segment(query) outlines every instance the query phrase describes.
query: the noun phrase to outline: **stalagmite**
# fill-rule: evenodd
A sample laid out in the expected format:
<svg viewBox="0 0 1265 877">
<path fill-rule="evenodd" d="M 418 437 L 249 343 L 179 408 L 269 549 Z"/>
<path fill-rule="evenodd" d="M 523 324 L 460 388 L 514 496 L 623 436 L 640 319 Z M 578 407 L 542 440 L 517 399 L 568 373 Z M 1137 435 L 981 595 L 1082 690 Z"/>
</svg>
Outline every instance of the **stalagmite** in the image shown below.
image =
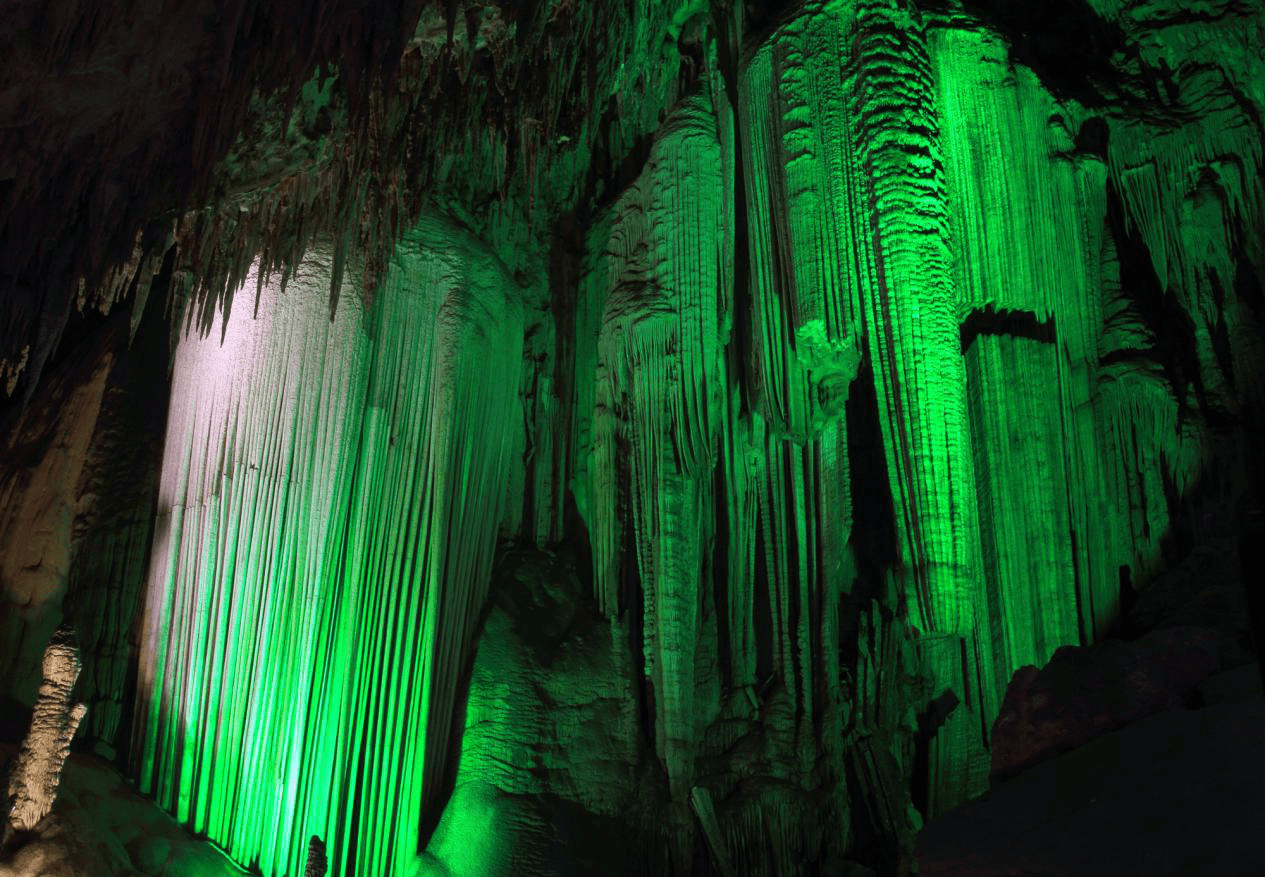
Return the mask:
<svg viewBox="0 0 1265 877">
<path fill-rule="evenodd" d="M 305 877 L 326 877 L 327 869 L 327 860 L 324 842 L 316 835 L 310 837 L 308 848 L 308 855 L 305 870 Z"/>
<path fill-rule="evenodd" d="M 72 631 L 63 627 L 57 631 L 44 652 L 42 681 L 39 688 L 30 727 L 11 772 L 8 790 L 8 811 L 5 832 L 6 841 L 14 832 L 31 832 L 51 810 L 55 800 L 63 766 L 69 754 L 70 744 L 87 709 L 82 703 L 72 705 L 72 691 L 81 669 Z"/>
</svg>

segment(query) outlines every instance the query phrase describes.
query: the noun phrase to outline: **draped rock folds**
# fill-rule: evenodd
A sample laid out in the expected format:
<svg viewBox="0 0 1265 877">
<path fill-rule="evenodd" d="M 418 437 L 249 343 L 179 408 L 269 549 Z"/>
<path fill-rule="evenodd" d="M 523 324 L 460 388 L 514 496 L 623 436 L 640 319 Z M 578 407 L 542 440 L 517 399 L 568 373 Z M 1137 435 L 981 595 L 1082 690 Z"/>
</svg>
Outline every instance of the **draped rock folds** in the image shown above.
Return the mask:
<svg viewBox="0 0 1265 877">
<path fill-rule="evenodd" d="M 334 873 L 402 874 L 415 855 L 421 810 L 433 804 L 454 725 L 455 686 L 483 600 L 521 422 L 513 416 L 521 357 L 522 319 L 513 284 L 494 257 L 451 225 L 426 218 L 399 245 L 383 290 L 367 314 L 349 302 L 331 323 L 323 295 L 310 294 L 329 282 L 328 256 L 320 250 L 306 257 L 284 293 L 266 284 L 256 317 L 243 309 L 229 319 L 223 340 L 187 335 L 178 349 L 141 669 L 135 757 L 143 789 L 243 862 L 256 862 L 267 874 L 300 873 L 309 835 L 325 837 Z"/>
<path fill-rule="evenodd" d="M 857 850 L 889 874 L 908 864 L 921 816 L 942 813 L 986 786 L 990 729 L 1014 670 L 1105 636 L 1119 617 L 1122 584 L 1158 570 L 1177 508 L 1196 487 L 1239 499 L 1244 446 L 1214 429 L 1261 402 L 1258 272 L 1262 227 L 1259 127 L 1247 79 L 1199 67 L 1173 85 L 1162 113 L 1060 97 L 1015 58 L 1002 36 L 948 4 L 819 0 L 796 8 L 738 61 L 692 13 L 675 18 L 685 77 L 638 93 L 663 102 L 658 130 L 638 148 L 607 118 L 609 178 L 578 186 L 570 153 L 540 173 L 586 201 L 566 217 L 576 254 L 543 253 L 502 228 L 538 215 L 534 190 L 510 188 L 479 216 L 487 242 L 429 212 L 398 245 L 378 295 L 344 296 L 332 322 L 322 293 L 341 272 L 323 249 L 301 261 L 284 293 L 264 283 L 256 317 L 237 308 L 220 340 L 188 334 L 178 347 L 137 710 L 137 771 L 166 808 L 268 875 L 299 872 L 304 836 L 324 837 L 332 874 L 407 874 L 459 764 L 458 809 L 445 813 L 428 861 L 463 862 L 462 838 L 473 822 L 507 833 L 495 813 L 541 813 L 508 796 L 551 795 L 608 820 L 616 809 L 594 799 L 605 777 L 630 778 L 662 807 L 671 861 L 684 874 L 701 851 L 752 874 L 788 873 L 808 854 L 836 863 Z M 489 614 L 468 703 L 463 692 L 498 535 L 538 544 L 561 530 L 591 569 L 595 618 L 611 626 L 547 672 L 564 632 L 506 633 L 520 616 L 550 620 L 550 581 L 521 589 L 546 607 Z M 1155 26 L 1170 43 L 1148 44 L 1122 10 L 1099 3 L 1151 60 L 1191 58 L 1214 38 L 1194 23 Z M 740 34 L 744 4 L 717 4 L 710 27 Z M 601 734 L 548 712 L 611 718 Z M 609 766 L 643 751 L 656 776 Z M 515 855 L 501 834 L 487 843 L 486 862 Z M 621 706 L 604 705 L 594 680 L 612 678 Z M 596 735 L 605 741 L 583 758 L 562 754 Z"/>
<path fill-rule="evenodd" d="M 931 740 L 928 808 L 935 813 L 980 790 L 988 767 L 983 745 L 1010 673 L 1023 664 L 1044 662 L 1061 645 L 1100 638 L 1119 615 L 1120 569 L 1156 570 L 1174 483 L 1184 491 L 1209 451 L 1200 416 L 1152 368 L 1103 355 L 1127 341 L 1112 341 L 1142 292 L 1122 281 L 1108 201 L 1123 194 L 1127 222 L 1139 228 L 1164 289 L 1195 317 L 1196 356 L 1228 408 L 1246 401 L 1218 379 L 1227 362 L 1245 374 L 1256 332 L 1230 335 L 1219 366 L 1210 352 L 1218 310 L 1200 289 L 1225 288 L 1235 268 L 1209 261 L 1233 249 L 1207 239 L 1259 227 L 1259 130 L 1219 102 L 1227 87 L 1186 85 L 1188 106 L 1203 102 L 1233 121 L 1212 147 L 1209 124 L 1095 114 L 1074 100 L 1057 98 L 1011 56 L 1001 37 L 966 17 L 928 15 L 907 4 L 876 2 L 810 4 L 753 51 L 739 74 L 740 113 L 734 113 L 716 75 L 662 125 L 640 176 L 594 227 L 582 290 L 596 347 L 577 356 L 578 496 L 593 539 L 597 595 L 605 611 L 638 613 L 656 747 L 677 798 L 693 788 L 719 743 L 709 735 L 736 717 L 760 715 L 771 747 L 777 725 L 796 740 L 781 766 L 810 789 L 821 779 L 814 759 L 839 748 L 824 732 L 849 707 L 840 658 L 854 640 L 835 620 L 867 585 L 857 570 L 850 485 L 860 467 L 883 467 L 894 508 L 898 550 L 889 609 L 910 624 L 929 679 L 961 701 Z M 850 453 L 846 402 L 857 378 L 874 382 L 883 459 Z M 710 254 L 745 238 L 750 276 L 736 278 L 726 257 L 714 269 Z M 1081 126 L 1106 123 L 1112 139 L 1105 153 L 1086 147 Z M 1190 232 L 1174 217 L 1205 212 Z M 745 236 L 725 225 L 746 216 Z"/>
</svg>

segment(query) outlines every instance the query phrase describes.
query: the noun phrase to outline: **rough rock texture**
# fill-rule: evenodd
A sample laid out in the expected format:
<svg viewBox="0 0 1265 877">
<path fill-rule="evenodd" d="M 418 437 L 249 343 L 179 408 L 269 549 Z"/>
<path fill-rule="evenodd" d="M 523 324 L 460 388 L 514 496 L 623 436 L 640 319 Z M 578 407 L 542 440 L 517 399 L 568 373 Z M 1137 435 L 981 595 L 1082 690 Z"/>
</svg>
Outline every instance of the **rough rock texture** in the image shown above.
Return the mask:
<svg viewBox="0 0 1265 877">
<path fill-rule="evenodd" d="M 193 837 L 151 801 L 137 794 L 113 765 L 95 756 L 73 755 L 66 763 L 54 811 L 23 844 L 0 859 L 0 874 L 4 877 L 244 877 L 247 873 L 210 844 Z M 0 764 L 15 752 L 14 748 L 0 745 Z"/>
<path fill-rule="evenodd" d="M 0 85 L 0 256 L 7 268 L 0 291 L 6 302 L 0 360 L 8 371 L 10 394 L 21 377 L 28 397 L 73 312 L 88 305 L 103 310 L 131 296 L 138 320 L 149 283 L 181 228 L 172 221 L 210 195 L 211 172 L 231 148 L 261 91 L 276 90 L 291 99 L 319 64 L 345 63 L 338 87 L 345 100 L 362 106 L 377 75 L 395 67 L 418 19 L 420 2 L 378 3 L 370 15 L 359 4 L 334 0 L 328 3 L 244 2 L 228 6 L 196 0 L 169 5 L 125 2 L 33 4 L 14 0 L 4 3 L 0 50 L 6 59 Z"/>
<path fill-rule="evenodd" d="M 550 212 L 571 209 L 578 188 L 600 196 L 613 182 L 605 171 L 586 184 L 592 163 L 615 168 L 698 73 L 686 74 L 690 40 L 676 40 L 687 20 L 706 14 L 704 3 L 657 0 L 627 4 L 445 2 L 244 0 L 225 9 L 204 0 L 166 4 L 53 2 L 45 8 L 19 0 L 8 0 L 0 45 L 12 59 L 0 73 L 0 155 L 0 252 L 8 266 L 0 293 L 11 305 L 0 320 L 0 372 L 10 393 L 28 399 L 73 314 L 126 307 L 138 322 L 155 277 L 170 263 L 174 283 L 153 289 L 176 318 L 193 318 L 205 329 L 231 307 L 233 296 L 262 249 L 264 267 L 282 272 L 296 264 L 316 233 L 334 240 L 335 269 L 328 293 L 337 300 L 343 268 L 353 260 L 372 278 L 363 293 L 368 299 L 385 271 L 395 242 L 433 198 L 473 226 L 494 229 L 536 249 L 528 225 L 548 226 Z"/>
<path fill-rule="evenodd" d="M 0 468 L 0 607 L 0 693 L 13 704 L 12 720 L 24 722 L 40 679 L 40 653 L 54 628 L 63 621 L 75 627 L 86 672 L 80 682 L 82 698 L 90 708 L 81 736 L 114 752 L 136 645 L 131 635 L 148 561 L 165 407 L 155 402 L 166 394 L 166 329 L 155 307 L 133 336 L 123 316 L 76 326 L 78 332 L 96 330 L 82 348 L 55 362 L 41 397 L 23 412 L 9 433 L 9 447 Z M 15 743 L 22 729 L 0 721 L 0 737 Z"/>
<path fill-rule="evenodd" d="M 1144 631 L 1195 625 L 1217 631 L 1222 665 L 1236 665 L 1250 659 L 1251 637 L 1239 553 L 1233 539 L 1217 538 L 1195 547 L 1188 556 L 1139 588 L 1123 622 L 1126 630 Z M 1249 580 L 1246 587 L 1255 587 Z"/>
<path fill-rule="evenodd" d="M 162 448 L 166 423 L 166 407 L 158 402 L 167 392 L 168 335 L 158 306 L 146 310 L 143 321 L 133 326 L 116 314 L 106 335 L 114 353 L 114 363 L 103 391 L 101 409 L 77 491 L 76 514 L 70 547 L 71 564 L 62 609 L 66 621 L 76 627 L 84 668 L 79 694 L 90 709 L 81 733 L 99 753 L 109 757 L 127 748 L 130 702 L 138 649 L 135 620 L 142 600 L 153 535 Z"/>
<path fill-rule="evenodd" d="M 42 663 L 43 678 L 38 691 L 28 732 L 22 743 L 17 759 L 10 771 L 6 800 L 6 821 L 4 836 L 6 841 L 15 833 L 20 834 L 33 831 L 50 811 L 55 803 L 63 765 L 70 751 L 70 745 L 87 710 L 83 703 L 73 703 L 73 690 L 82 668 L 72 631 L 60 627 L 45 650 Z"/>
<path fill-rule="evenodd" d="M 471 671 L 461 748 L 452 795 L 422 861 L 451 875 L 523 875 L 584 874 L 599 870 L 620 874 L 657 873 L 669 867 L 671 824 L 689 814 L 671 809 L 663 773 L 639 733 L 636 696 L 624 649 L 628 630 L 603 618 L 582 585 L 571 555 L 511 549 L 500 559 L 490 594 L 491 604 Z M 472 847 L 468 841 L 478 826 L 483 842 Z"/>
<path fill-rule="evenodd" d="M 1219 669 L 1218 636 L 1213 629 L 1185 627 L 1154 631 L 1133 642 L 1105 640 L 1086 648 L 1066 645 L 1056 651 L 1044 668 L 1024 667 L 1015 672 L 992 730 L 990 780 L 995 784 L 1016 775 L 1038 763 L 1082 745 L 1106 732 L 1126 726 L 1159 711 L 1183 708 L 1206 679 Z"/>
<path fill-rule="evenodd" d="M 325 846 L 319 837 L 313 836 L 309 841 L 307 859 L 304 872 L 305 877 L 325 877 L 327 870 L 327 859 Z"/>
<path fill-rule="evenodd" d="M 1165 711 L 1105 735 L 1077 749 L 1044 762 L 926 826 L 918 838 L 919 874 L 934 877 L 1103 877 L 1126 874 L 1184 877 L 1195 874 L 1240 877 L 1260 874 L 1265 845 L 1258 827 L 1265 817 L 1265 795 L 1259 778 L 1265 774 L 1265 703 L 1257 670 L 1251 665 L 1253 680 L 1233 686 L 1237 696 L 1203 709 Z"/>
<path fill-rule="evenodd" d="M 0 858 L 0 876 L 5 877 L 106 877 L 107 873 L 94 858 L 80 838 L 54 819 L 46 819 L 37 831 L 27 836 L 27 840 L 10 854 Z"/>
<path fill-rule="evenodd" d="M 34 702 L 43 647 L 62 619 L 62 600 L 67 590 L 72 556 L 73 528 L 80 497 L 79 484 L 89 452 L 112 359 L 108 352 L 96 357 L 82 355 L 64 366 L 40 404 L 28 408 L 8 432 L 6 452 L 0 480 L 0 601 L 4 606 L 0 647 L 5 671 L 3 692 L 29 706 Z"/>
<path fill-rule="evenodd" d="M 687 809 L 671 798 L 666 770 L 649 749 L 621 646 L 629 634 L 622 622 L 604 619 L 591 595 L 585 594 L 570 548 L 556 553 L 509 547 L 499 563 L 491 593 L 491 603 L 471 672 L 462 748 L 453 794 L 422 860 L 422 874 L 543 875 L 602 873 L 637 875 L 713 869 L 718 873 L 787 874 L 800 866 L 785 847 L 807 829 L 823 867 L 833 873 L 865 875 L 867 868 L 842 856 L 842 845 L 828 840 L 833 814 L 821 818 L 813 809 L 833 806 L 827 795 L 797 788 L 776 776 L 782 753 L 763 739 L 753 722 L 739 729 L 713 728 L 709 733 L 737 738 L 724 754 L 705 761 Z M 884 761 L 883 734 L 855 743 L 855 768 L 900 772 Z M 673 839 L 697 823 L 706 835 L 707 850 L 694 849 L 692 861 Z M 891 829 L 880 821 L 899 814 L 870 814 L 877 834 Z M 478 824 L 484 841 L 472 849 L 467 841 Z M 728 773 L 750 778 L 733 789 Z"/>
</svg>

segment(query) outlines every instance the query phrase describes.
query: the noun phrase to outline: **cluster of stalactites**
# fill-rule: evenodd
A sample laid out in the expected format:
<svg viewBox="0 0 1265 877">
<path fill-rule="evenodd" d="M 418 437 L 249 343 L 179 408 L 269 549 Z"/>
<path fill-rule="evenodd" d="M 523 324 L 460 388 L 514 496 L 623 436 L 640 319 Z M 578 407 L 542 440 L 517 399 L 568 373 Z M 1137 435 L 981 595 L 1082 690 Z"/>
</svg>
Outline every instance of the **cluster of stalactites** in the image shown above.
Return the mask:
<svg viewBox="0 0 1265 877">
<path fill-rule="evenodd" d="M 284 294 L 273 284 L 264 285 L 257 314 L 235 310 L 221 339 L 190 333 L 177 350 L 138 688 L 134 762 L 141 786 L 187 825 L 219 842 L 237 861 L 256 861 L 265 874 L 300 873 L 306 851 L 299 832 L 314 829 L 327 840 L 330 865 L 339 875 L 408 873 L 424 814 L 439 805 L 461 669 L 486 592 L 499 528 L 516 487 L 511 462 L 521 451 L 520 419 L 514 417 L 524 326 L 509 275 L 494 257 L 455 226 L 428 217 L 401 242 L 372 309 L 344 305 L 331 323 L 324 295 L 333 265 L 329 250 L 315 250 L 297 267 Z"/>
<path fill-rule="evenodd" d="M 603 611 L 640 613 L 646 676 L 656 697 L 656 744 L 678 791 L 687 789 L 703 726 L 735 703 L 783 690 L 793 724 L 830 712 L 817 693 L 835 690 L 839 633 L 828 620 L 853 586 L 851 489 L 858 464 L 849 451 L 849 399 L 859 375 L 872 382 L 884 458 L 863 463 L 884 468 L 894 510 L 898 555 L 892 569 L 931 678 L 955 691 L 964 707 L 937 739 L 934 808 L 950 806 L 983 782 L 981 745 L 1013 669 L 1104 633 L 1118 612 L 1120 566 L 1151 570 L 1167 520 L 1162 479 L 1188 486 L 1207 446 L 1169 386 L 1145 368 L 1099 364 L 1129 325 L 1109 218 L 1109 179 L 1122 193 L 1166 284 L 1180 287 L 1184 309 L 1213 318 L 1200 289 L 1234 280 L 1224 257 L 1259 221 L 1258 152 L 1237 123 L 1214 144 L 1200 126 L 1173 129 L 1172 139 L 1202 143 L 1160 154 L 1163 137 L 1142 147 L 1114 135 L 1109 160 L 1076 146 L 1085 108 L 1055 100 L 1030 71 L 1016 66 L 998 37 L 964 19 L 927 28 L 912 8 L 876 2 L 812 4 L 753 53 L 739 75 L 736 107 L 716 74 L 698 96 L 678 105 L 659 133 L 640 177 L 594 226 L 582 290 L 577 363 L 576 500 L 593 536 L 596 592 Z M 1221 195 L 1209 207 L 1155 170 L 1193 162 L 1218 168 Z M 1174 240 L 1186 211 L 1216 209 L 1203 225 L 1215 239 L 1185 249 Z"/>
</svg>

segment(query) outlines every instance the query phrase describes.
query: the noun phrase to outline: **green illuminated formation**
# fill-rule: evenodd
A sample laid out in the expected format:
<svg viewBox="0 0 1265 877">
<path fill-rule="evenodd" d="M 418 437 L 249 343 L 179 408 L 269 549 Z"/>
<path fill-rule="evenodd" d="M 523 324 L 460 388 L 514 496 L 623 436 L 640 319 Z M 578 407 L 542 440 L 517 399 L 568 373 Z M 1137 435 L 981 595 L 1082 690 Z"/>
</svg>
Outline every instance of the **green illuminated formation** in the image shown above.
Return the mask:
<svg viewBox="0 0 1265 877">
<path fill-rule="evenodd" d="M 1138 210 L 1117 166 L 1120 151 L 1136 157 L 1126 125 L 1108 160 L 1077 148 L 1074 136 L 1090 114 L 1074 101 L 1056 101 L 1027 69 L 1015 66 L 1001 39 L 965 20 L 927 20 L 898 4 L 826 3 L 781 27 L 753 56 L 740 77 L 741 115 L 729 112 L 718 76 L 711 82 L 719 125 L 720 162 L 705 149 L 697 104 L 685 102 L 661 129 L 642 174 L 591 236 L 584 301 L 602 301 L 591 423 L 583 414 L 590 397 L 578 394 L 580 436 L 593 442 L 592 468 L 579 459 L 581 505 L 594 541 L 596 593 L 608 612 L 630 599 L 641 601 L 645 673 L 654 693 L 655 741 L 678 801 L 698 775 L 688 764 L 713 729 L 761 706 L 727 695 L 760 688 L 799 738 L 783 765 L 803 759 L 801 779 L 812 786 L 819 749 L 832 750 L 830 718 L 865 694 L 840 685 L 840 633 L 831 612 L 860 584 L 848 536 L 852 518 L 846 402 L 861 357 L 870 363 L 885 454 L 863 466 L 885 465 L 895 513 L 901 597 L 934 689 L 951 688 L 961 703 L 931 744 L 930 810 L 937 813 L 983 788 L 988 760 L 982 746 L 1011 673 L 1022 664 L 1042 664 L 1058 646 L 1101 637 L 1119 613 L 1119 568 L 1145 576 L 1157 568 L 1159 538 L 1167 527 L 1164 478 L 1184 491 L 1198 467 L 1199 421 L 1181 418 L 1170 388 L 1144 369 L 1105 366 L 1128 319 L 1106 217 L 1109 178 L 1148 235 L 1184 226 Z M 721 224 L 704 223 L 688 255 L 664 261 L 658 235 L 682 233 L 667 192 L 690 187 L 688 216 L 732 217 L 732 188 L 711 169 L 737 166 L 723 131 L 737 118 L 751 277 L 735 279 L 728 259 L 716 269 L 715 306 L 693 309 L 692 281 L 714 270 L 691 261 L 735 239 Z M 1228 188 L 1227 216 L 1259 229 L 1259 182 L 1249 194 Z M 1255 169 L 1258 147 L 1231 133 L 1219 149 Z M 1179 174 L 1156 187 L 1184 205 L 1187 180 Z M 635 554 L 638 590 L 618 594 L 631 551 Z M 1191 224 L 1194 239 L 1227 226 L 1211 218 Z M 1231 248 L 1220 240 L 1192 249 L 1222 258 Z M 1217 263 L 1222 290 L 1232 283 L 1233 268 Z M 769 624 L 766 655 L 755 629 Z M 1235 116 L 1229 130 L 1256 132 Z M 1193 200 L 1224 203 L 1216 190 Z M 1242 373 L 1251 348 L 1238 347 Z M 723 381 L 725 398 L 708 396 Z"/>
<path fill-rule="evenodd" d="M 256 318 L 242 308 L 227 321 L 224 339 L 187 336 L 178 348 L 159 523 L 149 598 L 136 754 L 141 784 L 180 819 L 268 874 L 299 873 L 309 832 L 327 838 L 333 873 L 409 874 L 421 813 L 439 791 L 442 761 L 454 729 L 455 686 L 483 602 L 518 424 L 514 416 L 522 331 L 502 268 L 474 243 L 454 249 L 452 230 L 428 219 L 401 243 L 384 288 L 365 317 L 350 299 L 330 324 L 324 296 L 311 294 L 328 280 L 329 263 L 319 253 L 306 257 L 283 294 L 265 283 Z"/>
<path fill-rule="evenodd" d="M 343 877 L 552 873 L 556 825 L 578 846 L 593 826 L 635 826 L 642 865 L 735 874 L 789 874 L 809 855 L 837 862 L 860 851 L 891 874 L 909 866 L 919 827 L 987 787 L 989 736 L 1012 674 L 1068 644 L 1092 644 L 1120 623 L 1122 583 L 1158 573 L 1179 503 L 1206 478 L 1208 460 L 1244 454 L 1214 423 L 1265 404 L 1259 314 L 1245 293 L 1265 263 L 1260 124 L 1235 93 L 1265 105 L 1261 59 L 1230 54 L 1223 73 L 1199 67 L 1149 116 L 1063 92 L 1036 74 L 1002 34 L 947 2 L 930 11 L 896 0 L 811 0 L 745 43 L 744 4 L 639 4 L 621 52 L 651 44 L 643 75 L 605 73 L 607 115 L 574 145 L 522 125 L 518 171 L 490 134 L 465 180 L 448 174 L 381 274 L 343 270 L 340 244 L 315 246 L 281 278 L 251 277 L 219 331 L 183 333 L 177 348 L 142 640 L 132 762 L 142 787 L 180 820 L 268 877 L 301 873 L 312 836 L 326 839 L 329 873 Z M 1146 65 L 1175 68 L 1214 51 L 1218 24 L 1189 20 L 1138 44 Z M 1168 322 L 1186 328 L 1189 352 L 1175 367 L 1158 336 Z M 1135 14 L 1104 0 L 1089 4 L 1127 32 Z M 1217 471 L 1227 498 L 1241 498 L 1236 463 Z M 680 50 L 669 73 L 655 66 L 666 46 Z M 361 224 L 361 245 L 392 223 Z"/>
<path fill-rule="evenodd" d="M 600 242 L 598 276 L 609 288 L 591 291 L 604 301 L 594 373 L 578 377 L 593 384 L 593 457 L 587 501 L 594 547 L 595 583 L 601 606 L 608 612 L 628 605 L 644 619 L 644 671 L 656 692 L 655 744 L 676 792 L 686 794 L 693 745 L 717 707 L 715 686 L 700 685 L 696 675 L 707 655 L 695 652 L 703 631 L 703 595 L 699 586 L 712 537 L 713 465 L 726 416 L 722 318 L 718 290 L 724 254 L 716 220 L 721 209 L 719 155 L 710 108 L 701 100 L 689 100 L 666 125 L 639 181 L 617 201 L 608 240 Z M 640 594 L 621 593 L 621 567 L 634 561 L 640 577 Z"/>
</svg>

